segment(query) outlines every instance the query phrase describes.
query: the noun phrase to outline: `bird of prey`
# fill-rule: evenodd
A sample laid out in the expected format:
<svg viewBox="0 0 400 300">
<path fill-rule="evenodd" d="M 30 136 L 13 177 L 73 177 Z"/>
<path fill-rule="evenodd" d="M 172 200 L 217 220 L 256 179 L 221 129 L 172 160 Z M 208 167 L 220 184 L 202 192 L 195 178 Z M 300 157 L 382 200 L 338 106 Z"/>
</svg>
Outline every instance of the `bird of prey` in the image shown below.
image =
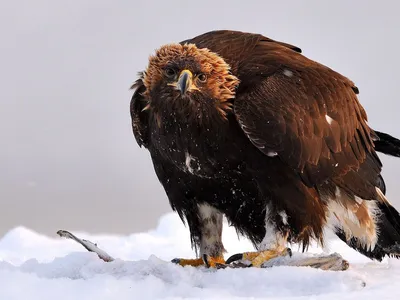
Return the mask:
<svg viewBox="0 0 400 300">
<path fill-rule="evenodd" d="M 400 215 L 387 199 L 385 184 L 381 174 L 382 164 L 376 152 L 396 156 L 400 155 L 400 141 L 390 135 L 373 130 L 367 123 L 367 114 L 358 99 L 359 90 L 352 81 L 332 69 L 304 56 L 298 47 L 257 34 L 219 29 L 184 41 L 161 46 L 149 59 L 148 65 L 133 85 L 134 92 L 130 105 L 133 132 L 138 144 L 149 151 L 156 174 L 166 193 L 172 208 L 189 227 L 192 245 L 201 254 L 196 258 L 177 258 L 172 261 L 181 265 L 216 267 L 229 264 L 239 259 L 248 261 L 252 267 L 259 267 L 273 258 L 289 255 L 291 243 L 299 244 L 305 252 L 312 241 L 324 246 L 325 228 L 331 228 L 340 239 L 369 258 L 381 261 L 386 256 L 400 257 Z M 255 247 L 255 252 L 238 253 L 225 261 L 222 239 L 223 215 L 238 232 L 249 238 Z"/>
</svg>

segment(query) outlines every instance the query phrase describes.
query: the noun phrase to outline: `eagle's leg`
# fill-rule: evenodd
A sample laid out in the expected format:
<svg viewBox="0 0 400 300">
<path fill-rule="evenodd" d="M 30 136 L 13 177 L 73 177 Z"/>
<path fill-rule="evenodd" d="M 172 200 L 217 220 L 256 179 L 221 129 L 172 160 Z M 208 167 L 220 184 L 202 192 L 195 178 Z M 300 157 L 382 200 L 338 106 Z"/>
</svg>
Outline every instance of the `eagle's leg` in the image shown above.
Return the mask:
<svg viewBox="0 0 400 300">
<path fill-rule="evenodd" d="M 236 254 L 227 259 L 226 264 L 229 264 L 235 261 L 246 261 L 250 263 L 250 266 L 257 267 L 261 267 L 266 262 L 278 257 L 285 256 L 292 256 L 292 252 L 290 248 L 287 248 L 287 242 L 289 234 L 289 229 L 287 225 L 286 214 L 271 214 L 271 210 L 267 207 L 265 225 L 265 233 L 264 238 L 258 246 L 258 251 L 254 252 L 248 252 Z"/>
<path fill-rule="evenodd" d="M 182 266 L 191 266 L 195 267 L 204 266 L 215 268 L 224 267 L 225 263 L 224 257 L 221 255 L 222 256 L 213 257 L 205 255 L 204 254 L 201 258 L 193 259 L 184 259 L 176 258 L 171 261 Z"/>
<path fill-rule="evenodd" d="M 274 258 L 281 256 L 287 256 L 287 255 L 291 256 L 292 254 L 291 249 L 289 248 L 280 249 L 276 248 L 276 249 L 265 250 L 257 252 L 246 252 L 241 254 L 235 255 L 230 257 L 226 262 L 228 264 L 236 260 L 245 260 L 251 262 L 250 266 L 255 267 L 260 267 L 266 262 Z"/>
<path fill-rule="evenodd" d="M 223 216 L 217 209 L 205 204 L 197 206 L 198 209 L 194 216 L 193 214 L 190 219 L 193 223 L 189 224 L 192 236 L 197 243 L 200 249 L 200 257 L 196 259 L 186 259 L 176 258 L 171 261 L 182 266 L 193 266 L 197 267 L 200 266 L 215 267 L 222 266 L 225 262 L 223 255 L 225 251 L 222 241 Z"/>
<path fill-rule="evenodd" d="M 292 252 L 290 248 L 284 247 L 274 247 L 267 250 L 263 250 L 256 252 L 246 252 L 233 255 L 227 259 L 226 264 L 229 264 L 233 262 L 241 260 L 250 262 L 249 266 L 256 267 L 261 267 L 265 263 L 271 260 L 280 256 L 292 256 Z"/>
</svg>

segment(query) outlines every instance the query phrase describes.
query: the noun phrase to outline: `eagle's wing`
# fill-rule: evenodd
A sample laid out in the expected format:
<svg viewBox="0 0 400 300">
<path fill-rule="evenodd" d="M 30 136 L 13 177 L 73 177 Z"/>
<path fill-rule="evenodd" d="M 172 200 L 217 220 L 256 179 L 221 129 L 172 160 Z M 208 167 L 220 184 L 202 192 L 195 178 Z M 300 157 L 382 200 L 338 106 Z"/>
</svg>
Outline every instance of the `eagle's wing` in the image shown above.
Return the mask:
<svg viewBox="0 0 400 300">
<path fill-rule="evenodd" d="M 328 75 L 326 71 L 313 69 L 301 70 L 287 66 L 269 76 L 243 93 L 238 92 L 234 107 L 235 114 L 241 127 L 253 144 L 267 155 L 276 154 L 283 160 L 300 173 L 302 178 L 308 185 L 312 185 L 328 178 L 343 175 L 351 169 L 357 169 L 365 159 L 367 153 L 373 151 L 373 143 L 371 137 L 371 131 L 366 122 L 366 116 L 348 82 Z"/>
<path fill-rule="evenodd" d="M 241 127 L 248 137 L 257 148 L 268 156 L 277 156 L 297 171 L 307 185 L 311 186 L 327 179 L 343 176 L 351 170 L 357 170 L 367 157 L 371 158 L 374 169 L 379 173 L 380 169 L 380 162 L 373 148 L 373 139 L 374 133 L 367 124 L 367 115 L 357 99 L 358 89 L 350 80 L 330 69 L 301 55 L 299 48 L 258 35 L 227 31 L 209 32 L 190 41 L 201 47 L 206 47 L 222 56 L 231 65 L 233 74 L 239 78 L 240 82 L 234 102 L 234 112 Z"/>
<path fill-rule="evenodd" d="M 328 68 L 286 48 L 273 49 L 261 43 L 255 47 L 252 55 L 243 62 L 239 77 L 241 84 L 234 103 L 234 111 L 240 126 L 255 146 L 267 155 L 276 154 L 299 173 L 305 183 L 310 186 L 321 182 L 327 179 L 345 175 L 349 170 L 357 170 L 365 160 L 368 154 L 375 156 L 375 162 L 379 167 L 380 163 L 375 153 L 372 137 L 374 134 L 367 124 L 367 116 L 356 95 L 358 90 L 350 80 Z"/>
<path fill-rule="evenodd" d="M 300 48 L 290 44 L 273 40 L 262 35 L 230 30 L 215 30 L 200 35 L 193 38 L 182 41 L 181 44 L 190 43 L 196 44 L 197 48 L 207 48 L 214 52 L 218 53 L 230 66 L 234 74 L 240 69 L 242 62 L 246 60 L 250 51 L 261 42 L 273 45 L 277 45 L 283 48 L 287 48 L 299 53 L 302 52 Z"/>
<path fill-rule="evenodd" d="M 143 92 L 145 92 L 145 87 L 143 83 L 142 78 L 140 78 L 132 85 L 132 89 L 136 89 L 132 97 L 130 104 L 130 111 L 132 123 L 132 127 L 135 138 L 137 142 L 140 147 L 142 146 L 147 147 L 148 145 L 149 134 L 148 133 L 148 113 L 144 110 L 147 104 L 147 102 L 142 95 Z"/>
</svg>

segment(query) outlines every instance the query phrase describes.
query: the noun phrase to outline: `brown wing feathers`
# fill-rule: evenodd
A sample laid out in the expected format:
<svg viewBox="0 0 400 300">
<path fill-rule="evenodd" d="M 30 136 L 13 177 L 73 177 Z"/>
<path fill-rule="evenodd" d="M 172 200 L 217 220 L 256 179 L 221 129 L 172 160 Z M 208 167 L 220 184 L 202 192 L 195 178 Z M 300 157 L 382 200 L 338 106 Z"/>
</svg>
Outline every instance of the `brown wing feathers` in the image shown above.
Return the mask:
<svg viewBox="0 0 400 300">
<path fill-rule="evenodd" d="M 145 89 L 142 78 L 140 78 L 130 87 L 135 90 L 130 103 L 130 111 L 132 122 L 132 129 L 136 140 L 139 146 L 143 145 L 147 148 L 148 140 L 148 114 L 142 110 L 146 107 L 147 103 L 142 95 L 144 93 Z M 139 77 L 142 77 L 141 73 Z"/>
</svg>

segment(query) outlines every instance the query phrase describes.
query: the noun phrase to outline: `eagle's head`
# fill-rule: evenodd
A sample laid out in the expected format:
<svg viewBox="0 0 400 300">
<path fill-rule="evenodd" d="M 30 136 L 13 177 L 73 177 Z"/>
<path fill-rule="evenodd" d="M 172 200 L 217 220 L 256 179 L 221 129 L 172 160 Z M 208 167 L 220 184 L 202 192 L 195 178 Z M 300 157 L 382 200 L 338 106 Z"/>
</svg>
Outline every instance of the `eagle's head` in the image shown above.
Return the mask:
<svg viewBox="0 0 400 300">
<path fill-rule="evenodd" d="M 158 108 L 165 106 L 184 111 L 188 113 L 198 114 L 202 111 L 214 108 L 224 117 L 227 111 L 231 108 L 231 101 L 235 96 L 235 91 L 239 81 L 230 71 L 230 66 L 217 54 L 205 48 L 199 48 L 192 44 L 169 44 L 163 46 L 156 51 L 155 55 L 150 56 L 148 65 L 143 75 L 143 82 L 146 89 L 144 95 L 149 103 L 148 108 Z"/>
</svg>

